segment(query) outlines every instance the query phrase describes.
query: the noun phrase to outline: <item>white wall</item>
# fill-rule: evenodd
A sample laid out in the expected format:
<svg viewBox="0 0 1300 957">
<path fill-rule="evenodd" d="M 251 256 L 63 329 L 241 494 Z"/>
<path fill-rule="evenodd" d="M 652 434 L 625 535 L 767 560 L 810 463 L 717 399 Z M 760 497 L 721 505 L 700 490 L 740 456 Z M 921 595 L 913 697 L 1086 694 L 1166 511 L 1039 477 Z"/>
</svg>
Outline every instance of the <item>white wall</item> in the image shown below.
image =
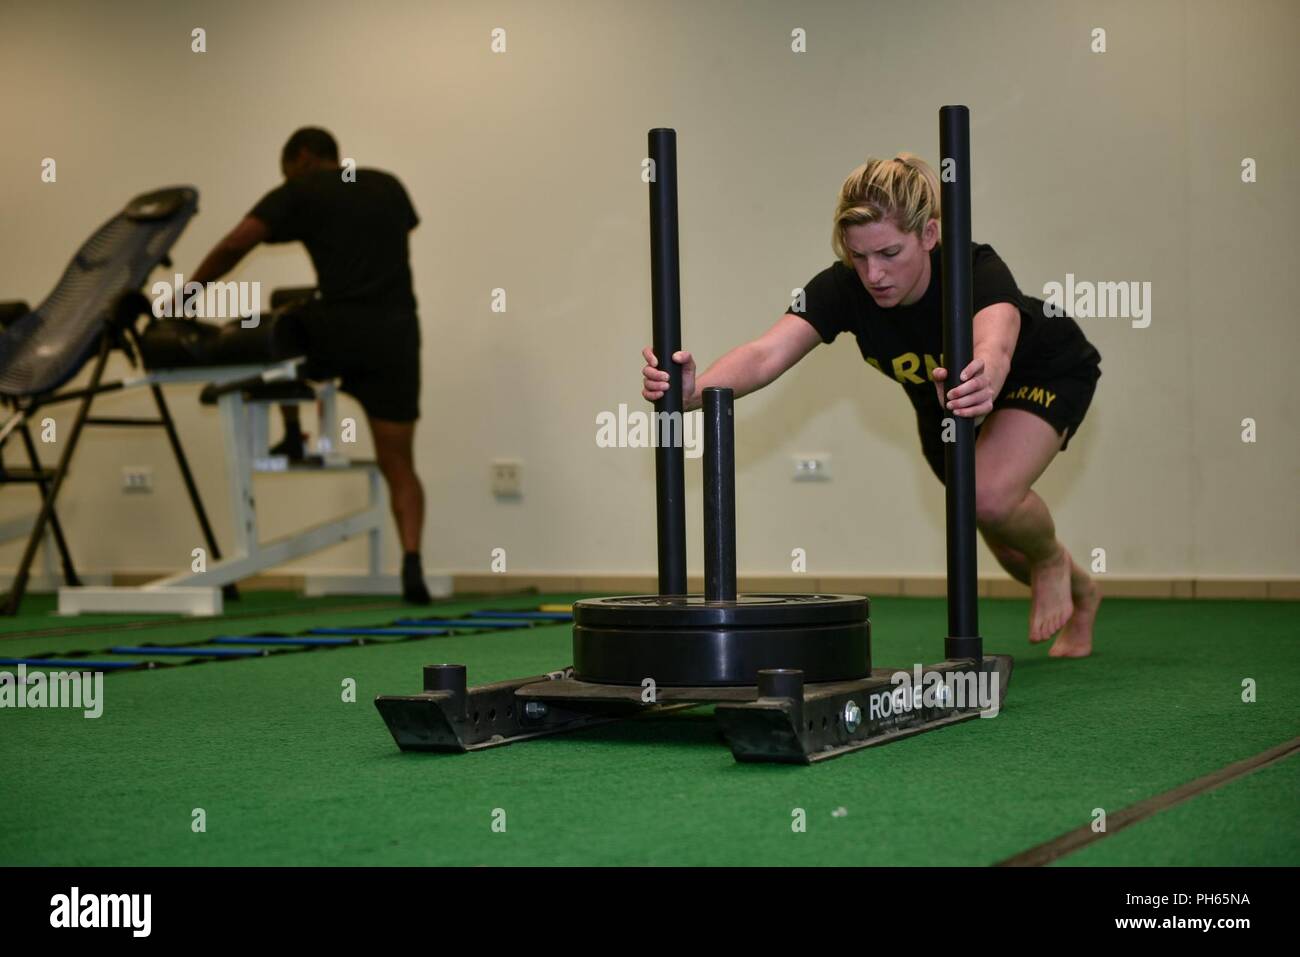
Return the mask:
<svg viewBox="0 0 1300 957">
<path fill-rule="evenodd" d="M 1290 2 L 973 2 L 353 3 L 322 0 L 309 3 L 7 3 L 0 11 L 1 176 L 6 187 L 0 243 L 0 296 L 41 299 L 87 233 L 135 193 L 176 182 L 201 189 L 201 211 L 175 249 L 176 266 L 187 270 L 277 179 L 278 150 L 293 127 L 311 122 L 334 130 L 346 155 L 398 173 L 424 219 L 411 247 L 426 344 L 418 463 L 430 496 L 425 558 L 430 570 L 486 572 L 491 548 L 507 547 L 511 570 L 645 572 L 654 569 L 653 456 L 641 450 L 598 450 L 594 416 L 623 402 L 640 409 L 638 349 L 649 339 L 648 199 L 639 175 L 647 128 L 666 124 L 679 130 L 685 341 L 705 363 L 775 321 L 793 289 L 830 262 L 829 217 L 841 178 L 868 155 L 910 150 L 936 160 L 938 106 L 959 101 L 972 107 L 975 239 L 995 245 L 1027 293 L 1062 278 L 1151 281 L 1154 318 L 1146 330 L 1114 318 L 1081 322 L 1104 356 L 1099 394 L 1079 436 L 1038 485 L 1075 553 L 1106 547 L 1111 574 L 1295 576 L 1297 567 L 1297 320 L 1297 59 L 1300 8 Z M 739 407 L 740 571 L 782 573 L 795 546 L 807 549 L 811 573 L 930 574 L 943 571 L 942 490 L 922 462 L 907 401 L 842 338 Z M 86 440 L 62 508 L 79 562 L 92 571 L 177 566 L 198 540 L 160 436 L 101 431 Z M 264 479 L 259 501 L 268 533 L 361 501 L 360 479 Z M 217 416 L 189 388 L 170 393 L 220 533 L 229 538 Z M 256 251 L 233 278 L 277 285 L 312 281 L 304 253 L 284 247 Z M 522 459 L 526 494 L 520 503 L 497 503 L 488 492 L 489 459 Z M 831 483 L 793 484 L 792 454 L 831 453 Z M 122 465 L 154 463 L 155 493 L 131 498 L 119 491 Z M 296 567 L 355 568 L 364 551 L 347 545 Z M 0 497 L 0 518 L 31 508 L 35 494 L 11 488 Z M 104 402 L 121 415 L 148 411 L 139 396 Z M 1238 166 L 1247 155 L 1259 161 L 1259 182 L 1242 184 Z M 58 159 L 58 183 L 40 183 L 42 158 Z M 697 496 L 690 512 L 694 570 L 699 568 Z M 190 53 L 189 31 L 206 28 L 208 53 Z M 508 53 L 489 51 L 491 28 L 507 29 Z M 493 287 L 508 291 L 506 315 L 488 309 Z M 1240 441 L 1242 418 L 1258 420 L 1258 443 Z M 790 52 L 792 29 L 807 30 L 808 53 Z M 1107 30 L 1107 53 L 1090 52 L 1094 27 Z M 0 548 L 0 568 L 16 564 L 19 546 Z"/>
</svg>

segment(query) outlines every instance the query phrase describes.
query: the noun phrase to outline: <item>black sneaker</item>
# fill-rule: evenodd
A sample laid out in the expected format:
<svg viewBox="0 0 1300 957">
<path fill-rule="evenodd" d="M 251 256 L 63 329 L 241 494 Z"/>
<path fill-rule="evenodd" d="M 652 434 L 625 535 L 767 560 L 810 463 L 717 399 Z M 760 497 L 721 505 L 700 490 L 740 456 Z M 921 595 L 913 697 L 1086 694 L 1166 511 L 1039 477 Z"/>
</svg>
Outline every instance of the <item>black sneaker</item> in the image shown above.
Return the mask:
<svg viewBox="0 0 1300 957">
<path fill-rule="evenodd" d="M 304 461 L 305 455 L 306 435 L 300 432 L 295 433 L 287 433 L 281 442 L 269 449 L 269 455 L 274 456 L 285 456 L 290 462 L 299 463 Z"/>
<path fill-rule="evenodd" d="M 433 599 L 426 586 L 422 568 L 417 556 L 411 555 L 404 558 L 402 576 L 403 600 L 409 604 L 422 605 L 430 605 Z"/>
</svg>

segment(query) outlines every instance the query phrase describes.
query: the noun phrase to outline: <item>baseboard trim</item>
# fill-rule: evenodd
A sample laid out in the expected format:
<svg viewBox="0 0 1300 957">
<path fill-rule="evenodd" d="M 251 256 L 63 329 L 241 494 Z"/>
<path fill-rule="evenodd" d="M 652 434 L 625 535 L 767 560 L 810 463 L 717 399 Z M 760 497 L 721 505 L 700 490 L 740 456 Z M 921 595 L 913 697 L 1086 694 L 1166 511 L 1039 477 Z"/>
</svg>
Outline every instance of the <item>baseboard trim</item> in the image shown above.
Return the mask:
<svg viewBox="0 0 1300 957">
<path fill-rule="evenodd" d="M 516 572 L 496 574 L 454 572 L 426 575 L 430 582 L 439 585 L 438 594 L 458 594 L 502 594 L 533 590 L 550 593 L 653 593 L 657 588 L 657 579 L 653 574 L 559 573 Z M 1095 575 L 1105 597 L 1241 600 L 1300 601 L 1300 578 L 1270 579 L 1237 577 L 1153 578 Z M 739 590 L 750 592 L 810 592 L 863 594 L 874 597 L 944 597 L 947 588 L 944 576 L 812 575 L 740 575 Z M 334 577 L 347 578 L 348 573 L 276 574 L 256 575 L 238 583 L 241 590 L 258 591 L 276 590 L 306 592 L 310 579 L 316 582 Z M 1030 589 L 1006 577 L 980 577 L 977 590 L 981 598 L 1028 598 Z M 165 575 L 166 571 L 85 575 L 88 583 L 138 587 Z M 34 575 L 30 591 L 54 591 L 61 582 Z M 693 592 L 703 592 L 703 576 L 688 577 L 688 588 Z"/>
<path fill-rule="evenodd" d="M 1265 600 L 1300 601 L 1300 579 L 1266 579 L 1225 577 L 1187 578 L 1151 578 L 1094 575 L 1105 597 Z M 943 597 L 947 594 L 945 576 L 864 576 L 836 575 L 820 576 L 791 574 L 739 576 L 738 590 L 750 592 L 809 592 L 863 594 L 870 596 Z M 456 593 L 505 593 L 527 589 L 555 593 L 652 593 L 658 588 L 655 575 L 557 574 L 518 572 L 491 575 L 452 573 L 453 586 Z M 980 577 L 977 592 L 981 598 L 1029 598 L 1029 588 L 1007 577 Z M 688 577 L 688 589 L 693 592 L 703 592 L 703 576 Z"/>
</svg>

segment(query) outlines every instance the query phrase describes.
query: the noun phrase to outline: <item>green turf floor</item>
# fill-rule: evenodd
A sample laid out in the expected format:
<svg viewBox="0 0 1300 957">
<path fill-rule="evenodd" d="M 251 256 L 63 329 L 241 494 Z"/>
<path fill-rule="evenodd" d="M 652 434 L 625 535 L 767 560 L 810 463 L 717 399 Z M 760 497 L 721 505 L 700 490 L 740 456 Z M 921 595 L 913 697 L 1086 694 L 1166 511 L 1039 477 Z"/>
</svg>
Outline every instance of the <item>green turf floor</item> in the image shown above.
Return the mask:
<svg viewBox="0 0 1300 957">
<path fill-rule="evenodd" d="M 335 864 L 990 865 L 1089 822 L 1098 806 L 1111 813 L 1300 735 L 1300 678 L 1296 604 L 1109 600 L 1102 606 L 1097 654 L 1083 661 L 1059 661 L 1025 642 L 1026 602 L 987 600 L 980 604 L 986 649 L 1017 656 L 1004 713 L 808 767 L 738 764 L 720 742 L 707 709 L 629 722 L 467 755 L 402 754 L 372 706 L 375 694 L 418 692 L 423 663 L 465 662 L 473 684 L 538 673 L 570 663 L 568 625 L 328 650 L 108 676 L 101 719 L 61 710 L 0 709 L 0 865 Z M 1062 860 L 1062 864 L 1300 865 L 1300 759 L 1291 758 L 1120 831 Z M 98 631 L 104 621 L 57 618 L 35 601 L 8 633 L 88 625 L 82 633 L 0 639 L 0 656 L 58 653 L 140 643 L 187 643 L 215 634 L 385 623 L 410 612 L 398 604 L 345 612 L 349 602 L 295 599 L 280 594 L 228 609 L 256 616 L 229 622 L 180 619 L 140 631 Z M 872 602 L 876 666 L 903 667 L 936 659 L 946 624 L 943 601 L 899 598 Z M 573 595 L 460 601 L 434 606 L 438 617 L 477 608 L 527 608 Z M 1257 702 L 1242 703 L 1244 679 L 1257 682 Z M 345 678 L 357 682 L 357 703 L 341 700 Z M 195 808 L 206 813 L 206 833 L 190 829 Z M 795 809 L 806 812 L 806 833 L 791 831 Z"/>
</svg>

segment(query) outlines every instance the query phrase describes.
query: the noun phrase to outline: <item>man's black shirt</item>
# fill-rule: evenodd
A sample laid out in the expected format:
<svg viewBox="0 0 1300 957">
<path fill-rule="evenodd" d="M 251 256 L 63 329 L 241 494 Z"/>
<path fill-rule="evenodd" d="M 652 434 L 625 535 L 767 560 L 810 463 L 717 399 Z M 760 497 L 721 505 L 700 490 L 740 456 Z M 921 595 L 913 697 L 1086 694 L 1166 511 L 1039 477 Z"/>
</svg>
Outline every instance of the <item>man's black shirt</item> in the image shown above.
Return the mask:
<svg viewBox="0 0 1300 957">
<path fill-rule="evenodd" d="M 413 312 L 415 304 L 408 252 L 408 234 L 420 221 L 402 184 L 388 172 L 365 168 L 356 170 L 355 182 L 344 182 L 342 169 L 320 169 L 287 181 L 266 194 L 249 214 L 269 226 L 269 243 L 300 241 L 305 245 L 316 270 L 321 295 L 326 304 L 371 306 Z"/>
</svg>

